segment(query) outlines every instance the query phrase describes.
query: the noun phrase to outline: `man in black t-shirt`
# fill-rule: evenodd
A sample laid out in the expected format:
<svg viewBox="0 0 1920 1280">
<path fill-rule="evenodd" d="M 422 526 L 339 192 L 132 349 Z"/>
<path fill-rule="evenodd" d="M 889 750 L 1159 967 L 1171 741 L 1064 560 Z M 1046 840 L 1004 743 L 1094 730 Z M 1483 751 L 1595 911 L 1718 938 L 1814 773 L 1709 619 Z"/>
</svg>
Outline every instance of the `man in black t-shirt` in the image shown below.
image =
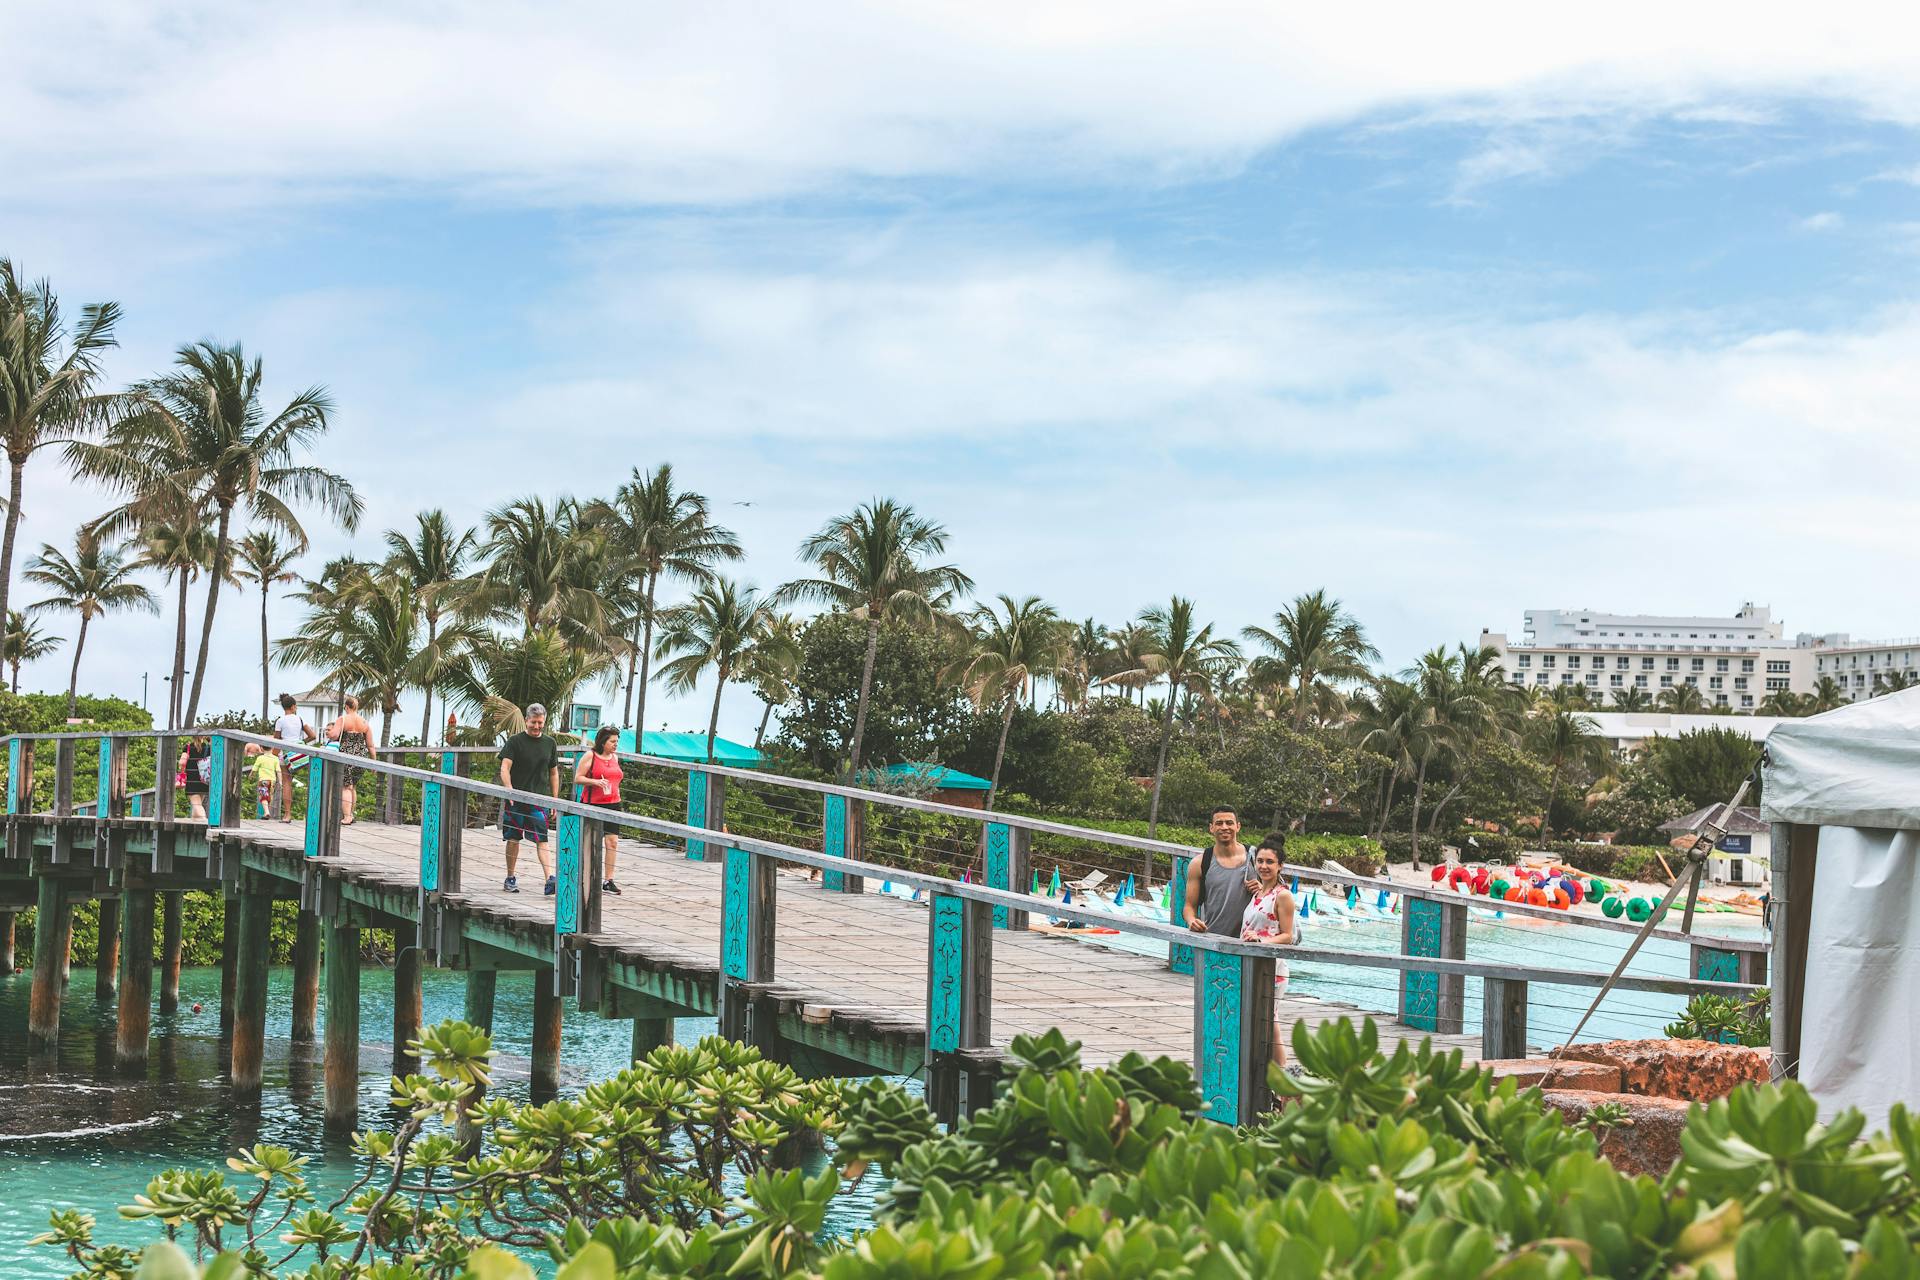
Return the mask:
<svg viewBox="0 0 1920 1280">
<path fill-rule="evenodd" d="M 525 710 L 525 730 L 510 737 L 500 750 L 500 785 L 524 792 L 558 797 L 559 767 L 557 746 L 544 732 L 546 709 L 536 702 Z M 503 806 L 501 828 L 505 843 L 506 876 L 503 887 L 509 893 L 519 893 L 516 872 L 520 841 L 531 841 L 545 878 L 545 894 L 552 896 L 557 890 L 552 864 L 546 846 L 550 811 L 533 803 L 506 801 Z"/>
</svg>

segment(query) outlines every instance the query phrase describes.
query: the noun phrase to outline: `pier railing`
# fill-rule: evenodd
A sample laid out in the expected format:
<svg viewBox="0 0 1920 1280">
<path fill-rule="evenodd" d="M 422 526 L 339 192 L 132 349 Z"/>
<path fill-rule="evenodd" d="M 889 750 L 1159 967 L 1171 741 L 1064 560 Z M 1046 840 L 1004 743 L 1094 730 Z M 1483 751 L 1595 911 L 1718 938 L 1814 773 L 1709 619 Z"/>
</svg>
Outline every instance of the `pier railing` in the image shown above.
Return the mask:
<svg viewBox="0 0 1920 1280">
<path fill-rule="evenodd" d="M 781 866 L 815 869 L 827 891 L 854 893 L 881 879 L 924 895 L 928 907 L 926 1053 L 930 1096 L 944 1115 L 972 1105 L 990 1075 L 994 931 L 1025 929 L 1032 914 L 1106 928 L 1165 947 L 1170 968 L 1193 975 L 1193 1060 L 1216 1119 L 1249 1117 L 1263 1104 L 1273 1025 L 1275 962 L 1283 957 L 1388 977 L 1399 987 L 1401 1022 L 1443 1035 L 1463 1032 L 1466 982 L 1481 982 L 1481 1053 L 1488 1058 L 1524 1057 L 1530 988 L 1537 985 L 1593 989 L 1607 982 L 1604 970 L 1474 961 L 1466 957 L 1467 897 L 1400 884 L 1402 947 L 1396 954 L 1309 944 L 1280 949 L 1031 893 L 1030 846 L 1036 832 L 1064 835 L 1168 858 L 1177 912 L 1190 848 L 1046 820 L 726 767 L 622 754 L 623 767 L 681 780 L 680 813 L 632 812 L 555 797 L 537 800 L 552 815 L 558 891 L 554 898 L 552 970 L 556 993 L 596 999 L 605 977 L 595 951 L 602 926 L 601 834 L 611 831 L 644 836 L 723 866 L 718 1015 L 724 1034 L 761 1038 L 756 999 L 778 980 L 775 929 Z M 465 759 L 495 750 L 397 748 L 373 760 L 310 748 L 299 753 L 307 802 L 298 808 L 308 872 L 302 879 L 303 904 L 318 905 L 326 862 L 341 855 L 341 787 L 349 777 L 377 782 L 377 813 L 419 828 L 418 925 L 426 953 L 445 960 L 457 942 L 448 927 L 461 902 L 463 844 L 470 817 L 528 795 L 462 774 Z M 7 739 L 7 857 L 26 859 L 33 834 L 19 817 L 53 817 L 47 862 L 55 867 L 72 859 L 76 829 L 93 822 L 98 863 L 133 817 L 155 825 L 154 870 L 171 870 L 179 836 L 203 826 L 180 815 L 174 763 L 186 734 L 146 733 L 18 735 Z M 978 825 L 979 880 L 876 862 L 862 856 L 877 813 L 935 815 Z M 1766 944 L 1662 932 L 1718 959 L 1714 971 L 1683 978 L 1628 975 L 1616 982 L 1615 993 L 1747 995 L 1755 989 Z M 285 747 L 270 737 L 223 729 L 212 733 L 206 827 L 235 829 L 257 804 L 248 784 L 247 749 Z M 729 821 L 729 793 L 778 796 L 799 822 L 818 823 L 806 844 L 734 830 Z M 1377 893 L 1387 882 L 1291 865 L 1286 873 L 1320 884 Z M 129 791 L 127 761 L 150 741 L 158 770 L 152 790 Z M 1504 913 L 1591 928 L 1634 928 L 1502 902 Z M 56 756 L 49 808 L 40 810 L 33 780 L 37 753 Z M 394 762 L 394 755 L 426 756 L 435 769 Z M 91 778 L 79 766 L 84 743 L 92 743 Z"/>
</svg>

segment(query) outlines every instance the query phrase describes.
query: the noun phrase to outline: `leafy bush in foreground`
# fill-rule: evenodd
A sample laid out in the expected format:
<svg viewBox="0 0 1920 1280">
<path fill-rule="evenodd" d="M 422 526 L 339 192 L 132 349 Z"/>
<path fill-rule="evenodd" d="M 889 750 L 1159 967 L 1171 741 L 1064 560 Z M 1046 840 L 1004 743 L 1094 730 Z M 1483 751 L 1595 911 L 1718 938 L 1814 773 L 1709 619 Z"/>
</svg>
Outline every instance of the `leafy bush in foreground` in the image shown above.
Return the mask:
<svg viewBox="0 0 1920 1280">
<path fill-rule="evenodd" d="M 279 1272 L 258 1252 L 254 1272 L 337 1280 L 511 1280 L 531 1273 L 479 1236 L 506 1178 L 544 1209 L 545 1242 L 564 1280 L 819 1276 L 826 1280 L 998 1280 L 1002 1277 L 1412 1277 L 1416 1280 L 1560 1280 L 1573 1277 L 1847 1277 L 1851 1280 L 1920 1280 L 1920 1131 L 1904 1108 L 1893 1109 L 1889 1133 L 1864 1140 L 1858 1112 L 1819 1125 L 1813 1100 L 1799 1085 L 1747 1087 L 1690 1115 L 1679 1163 L 1665 1179 L 1622 1176 L 1597 1155 L 1596 1135 L 1549 1110 L 1536 1090 L 1523 1091 L 1429 1046 L 1380 1054 L 1373 1025 L 1336 1021 L 1292 1037 L 1305 1080 L 1273 1074 L 1285 1105 L 1241 1131 L 1210 1123 L 1188 1067 L 1132 1055 L 1105 1069 L 1081 1070 L 1077 1047 L 1054 1033 L 1014 1041 L 1017 1071 L 993 1106 L 942 1134 L 919 1098 L 885 1081 L 813 1095 L 748 1050 L 711 1041 L 699 1047 L 726 1088 L 679 1090 L 651 1059 L 612 1094 L 515 1111 L 517 1120 L 488 1134 L 493 1151 L 472 1161 L 362 1139 L 378 1177 L 356 1194 L 362 1234 L 288 1205 L 289 1233 L 338 1236 L 304 1272 Z M 628 1172 L 614 1151 L 635 1140 L 642 1151 L 676 1152 L 683 1181 L 633 1198 L 633 1216 L 609 1216 Z M 842 1179 L 884 1178 L 873 1229 L 845 1242 L 817 1238 Z M 751 1161 L 739 1197 L 722 1207 L 712 1166 L 671 1137 L 685 1123 L 708 1141 L 730 1132 Z M 776 1130 L 836 1134 L 837 1162 L 814 1175 L 773 1166 Z M 89 1275 L 127 1276 L 133 1259 L 90 1244 L 83 1224 L 58 1213 L 45 1241 L 65 1246 Z M 221 1211 L 259 1247 L 262 1194 Z M 418 1114 L 445 1115 L 445 1095 L 423 1081 L 403 1088 Z M 438 1208 L 414 1209 L 415 1187 L 439 1186 Z M 458 1081 L 458 1052 L 442 1054 L 441 1081 Z M 392 1201 L 368 1207 L 375 1186 L 392 1187 Z M 754 1128 L 755 1107 L 771 1107 L 768 1128 Z M 584 1210 L 560 1225 L 569 1196 Z"/>
</svg>

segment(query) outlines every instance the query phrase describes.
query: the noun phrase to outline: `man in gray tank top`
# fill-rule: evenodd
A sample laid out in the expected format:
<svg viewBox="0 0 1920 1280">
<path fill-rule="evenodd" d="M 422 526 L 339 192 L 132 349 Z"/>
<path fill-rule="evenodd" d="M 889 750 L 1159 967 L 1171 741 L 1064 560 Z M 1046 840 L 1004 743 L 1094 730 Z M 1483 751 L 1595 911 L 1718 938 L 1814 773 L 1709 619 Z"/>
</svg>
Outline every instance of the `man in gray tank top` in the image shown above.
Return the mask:
<svg viewBox="0 0 1920 1280">
<path fill-rule="evenodd" d="M 1240 825 L 1235 810 L 1223 805 L 1214 810 L 1209 825 L 1214 844 L 1188 864 L 1183 916 L 1190 931 L 1240 937 L 1244 913 L 1251 902 L 1252 879 L 1246 850 L 1237 838 Z"/>
</svg>

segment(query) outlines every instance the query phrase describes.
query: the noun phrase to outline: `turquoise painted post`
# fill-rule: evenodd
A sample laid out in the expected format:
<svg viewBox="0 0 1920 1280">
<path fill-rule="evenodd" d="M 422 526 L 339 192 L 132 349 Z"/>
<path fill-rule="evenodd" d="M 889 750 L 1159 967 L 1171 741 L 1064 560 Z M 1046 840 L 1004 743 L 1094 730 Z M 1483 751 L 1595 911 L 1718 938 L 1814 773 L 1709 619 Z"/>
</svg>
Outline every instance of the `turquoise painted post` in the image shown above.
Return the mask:
<svg viewBox="0 0 1920 1280">
<path fill-rule="evenodd" d="M 144 796 L 137 793 L 129 796 L 129 806 L 130 816 L 137 818 L 144 816 Z"/>
<path fill-rule="evenodd" d="M 991 1091 L 980 1097 L 972 1093 L 973 1077 L 956 1053 L 989 1044 L 991 1024 L 992 927 L 990 906 L 937 892 L 930 901 L 928 944 L 926 1098 L 937 1119 L 949 1124 L 991 1101 Z"/>
<path fill-rule="evenodd" d="M 450 751 L 442 751 L 439 758 L 439 772 L 446 775 L 459 775 L 459 763 L 457 754 Z"/>
<path fill-rule="evenodd" d="M 1460 975 L 1408 969 L 1402 972 L 1399 1021 L 1405 1025 L 1439 1034 L 1460 1034 L 1463 1028 L 1464 978 Z M 1465 903 L 1440 902 L 1407 894 L 1403 899 L 1402 922 L 1402 951 L 1403 955 L 1455 959 L 1465 959 Z"/>
<path fill-rule="evenodd" d="M 306 808 L 303 852 L 308 859 L 323 856 L 324 816 L 327 807 L 327 784 L 324 753 L 316 751 L 307 757 L 308 794 Z"/>
<path fill-rule="evenodd" d="M 112 812 L 114 759 L 114 738 L 104 735 L 99 738 L 95 814 L 97 820 L 115 816 Z"/>
<path fill-rule="evenodd" d="M 1184 914 L 1188 869 L 1192 859 L 1189 855 L 1174 855 L 1170 897 L 1170 923 L 1176 928 L 1185 928 Z M 1174 973 L 1193 974 L 1195 965 L 1194 950 L 1189 944 L 1175 942 L 1169 944 L 1169 968 Z"/>
<path fill-rule="evenodd" d="M 583 817 L 569 813 L 560 816 L 556 846 L 556 883 L 555 930 L 557 937 L 579 932 L 579 923 L 582 881 L 581 866 L 583 854 Z"/>
<path fill-rule="evenodd" d="M 686 826 L 703 827 L 707 824 L 709 774 L 696 770 L 689 770 L 687 775 Z M 706 842 L 691 838 L 686 841 L 686 857 L 691 860 L 706 860 Z"/>
<path fill-rule="evenodd" d="M 931 967 L 928 994 L 927 1034 L 929 1051 L 933 1053 L 952 1053 L 961 1046 L 965 985 L 964 952 L 965 901 L 961 898 L 935 894 L 931 904 Z"/>
<path fill-rule="evenodd" d="M 207 801 L 208 827 L 217 828 L 225 825 L 229 780 L 227 776 L 227 744 L 224 736 L 216 733 L 212 736 L 210 746 L 210 774 Z"/>
<path fill-rule="evenodd" d="M 823 852 L 835 856 L 848 856 L 848 824 L 847 801 L 845 796 L 830 793 L 823 796 L 823 829 L 822 844 Z M 823 889 L 837 893 L 846 891 L 846 874 L 835 869 L 823 872 Z"/>
<path fill-rule="evenodd" d="M 1272 1050 L 1274 1007 L 1274 962 L 1271 958 L 1235 955 L 1199 948 L 1195 977 L 1195 1031 L 1194 1054 L 1202 1096 L 1208 1104 L 1207 1119 L 1234 1125 L 1251 1121 L 1268 1103 L 1266 1076 Z"/>
<path fill-rule="evenodd" d="M 442 785 L 433 781 L 422 784 L 422 811 L 420 831 L 420 889 L 426 893 L 433 893 L 439 890 L 442 808 Z"/>
<path fill-rule="evenodd" d="M 1016 892 L 1024 892 L 1028 889 L 1029 867 L 1028 851 L 1030 831 L 1003 823 L 987 823 L 983 830 L 984 859 L 986 880 L 989 887 Z M 995 905 L 992 909 L 993 928 L 1019 931 L 1028 928 L 1028 912 Z"/>
<path fill-rule="evenodd" d="M 23 812 L 23 801 L 27 788 L 22 784 L 25 780 L 23 769 L 23 741 L 17 736 L 8 741 L 8 781 L 6 797 L 6 812 L 11 815 Z"/>
<path fill-rule="evenodd" d="M 753 854 L 748 850 L 728 849 L 724 852 L 723 875 L 723 920 L 722 965 L 723 977 L 739 981 L 748 981 L 751 971 L 750 942 L 751 932 L 751 883 Z"/>
</svg>

